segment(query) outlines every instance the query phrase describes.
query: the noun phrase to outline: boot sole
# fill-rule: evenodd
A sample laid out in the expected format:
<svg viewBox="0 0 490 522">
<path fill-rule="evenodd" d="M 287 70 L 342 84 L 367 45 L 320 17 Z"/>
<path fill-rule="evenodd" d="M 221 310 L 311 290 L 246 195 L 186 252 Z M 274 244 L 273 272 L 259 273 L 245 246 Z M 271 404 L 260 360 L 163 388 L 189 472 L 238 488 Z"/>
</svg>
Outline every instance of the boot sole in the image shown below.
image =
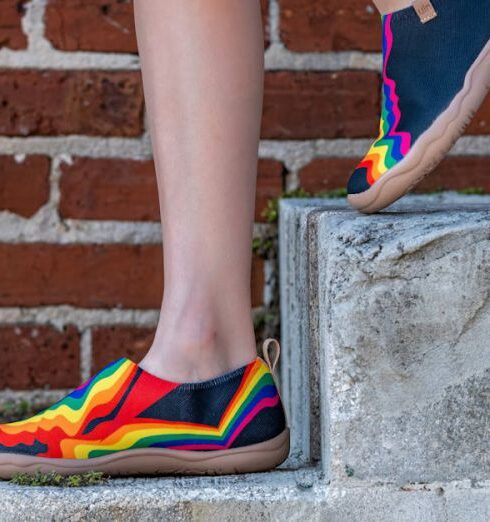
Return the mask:
<svg viewBox="0 0 490 522">
<path fill-rule="evenodd" d="M 112 476 L 156 475 L 218 475 L 257 472 L 271 470 L 285 461 L 289 454 L 290 440 L 289 429 L 285 429 L 281 434 L 269 440 L 252 445 L 224 450 L 210 451 L 191 451 L 154 448 L 127 450 L 104 456 L 87 459 L 64 459 L 0 453 L 0 479 L 11 479 L 15 474 L 22 473 L 29 474 L 55 472 L 65 476 L 93 471 L 105 473 Z"/>
</svg>

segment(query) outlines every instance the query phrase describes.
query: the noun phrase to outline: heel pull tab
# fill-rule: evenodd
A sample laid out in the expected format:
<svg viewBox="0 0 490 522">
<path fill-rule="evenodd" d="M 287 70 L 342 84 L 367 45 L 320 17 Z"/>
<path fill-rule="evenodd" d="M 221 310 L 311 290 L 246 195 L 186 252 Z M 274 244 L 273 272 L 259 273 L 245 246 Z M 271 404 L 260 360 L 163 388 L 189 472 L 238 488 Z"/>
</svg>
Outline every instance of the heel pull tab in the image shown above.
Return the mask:
<svg viewBox="0 0 490 522">
<path fill-rule="evenodd" d="M 279 360 L 281 347 L 277 339 L 271 338 L 267 338 L 263 343 L 262 347 L 262 351 L 264 359 L 269 367 L 272 374 L 274 374 L 276 366 Z M 272 348 L 272 354 L 271 351 L 271 346 Z"/>
<path fill-rule="evenodd" d="M 414 8 L 420 20 L 424 24 L 437 17 L 437 13 L 431 0 L 373 0 L 381 15 L 385 15 L 392 14 L 398 11 L 412 7 Z"/>
<path fill-rule="evenodd" d="M 429 0 L 415 0 L 413 6 L 421 22 L 424 24 L 437 17 L 437 13 L 431 1 Z"/>
</svg>

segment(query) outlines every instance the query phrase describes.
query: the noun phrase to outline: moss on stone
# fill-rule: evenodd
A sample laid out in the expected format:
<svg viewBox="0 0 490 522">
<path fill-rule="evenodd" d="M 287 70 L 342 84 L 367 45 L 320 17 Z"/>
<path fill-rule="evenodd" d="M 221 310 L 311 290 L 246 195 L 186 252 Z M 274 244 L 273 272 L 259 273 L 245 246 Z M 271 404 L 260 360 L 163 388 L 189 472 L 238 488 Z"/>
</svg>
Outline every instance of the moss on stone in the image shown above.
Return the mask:
<svg viewBox="0 0 490 522">
<path fill-rule="evenodd" d="M 0 404 L 0 423 L 4 423 L 9 422 L 20 420 L 28 417 L 36 413 L 43 408 L 36 408 L 26 400 L 22 399 L 23 400 L 17 401 L 13 400 L 4 402 L 5 403 Z"/>
<path fill-rule="evenodd" d="M 456 191 L 460 194 L 465 195 L 483 195 L 486 193 L 484 189 L 480 187 L 469 187 Z"/>
<path fill-rule="evenodd" d="M 86 473 L 64 476 L 58 473 L 54 472 L 43 473 L 39 471 L 34 474 L 18 473 L 10 481 L 11 484 L 22 486 L 53 487 L 83 487 L 99 485 L 107 482 L 107 476 L 100 472 L 91 471 Z"/>
</svg>

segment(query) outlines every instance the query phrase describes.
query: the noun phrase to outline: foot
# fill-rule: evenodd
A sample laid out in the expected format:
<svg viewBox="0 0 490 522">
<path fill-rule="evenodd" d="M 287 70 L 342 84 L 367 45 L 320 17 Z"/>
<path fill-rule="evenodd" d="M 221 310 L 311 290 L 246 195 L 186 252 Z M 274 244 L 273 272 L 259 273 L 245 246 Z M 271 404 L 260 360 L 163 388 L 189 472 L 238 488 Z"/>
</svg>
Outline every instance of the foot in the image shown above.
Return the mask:
<svg viewBox="0 0 490 522">
<path fill-rule="evenodd" d="M 30 473 L 55 471 L 64 475 L 94 470 L 114 475 L 158 474 L 215 474 L 262 471 L 274 468 L 286 459 L 289 449 L 289 436 L 282 404 L 268 364 L 259 357 L 247 365 L 214 379 L 197 383 L 176 383 L 158 378 L 124 357 L 114 362 L 58 403 L 30 419 L 0 426 L 0 478 L 8 479 L 18 472 Z"/>
<path fill-rule="evenodd" d="M 436 167 L 463 132 L 490 89 L 490 2 L 480 0 L 416 0 L 412 6 L 393 12 L 389 12 L 390 5 L 401 5 L 399 0 L 377 0 L 377 4 L 386 8 L 382 15 L 383 35 L 383 76 L 382 109 L 379 136 L 352 175 L 348 184 L 348 199 L 352 206 L 365 213 L 379 211 L 400 198 Z"/>
</svg>

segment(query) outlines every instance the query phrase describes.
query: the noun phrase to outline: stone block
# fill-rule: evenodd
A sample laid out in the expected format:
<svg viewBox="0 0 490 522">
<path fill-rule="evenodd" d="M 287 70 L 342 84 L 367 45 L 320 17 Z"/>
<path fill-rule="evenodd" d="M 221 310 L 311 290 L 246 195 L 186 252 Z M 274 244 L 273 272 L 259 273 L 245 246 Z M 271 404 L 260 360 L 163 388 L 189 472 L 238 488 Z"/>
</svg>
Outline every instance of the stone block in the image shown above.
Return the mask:
<svg viewBox="0 0 490 522">
<path fill-rule="evenodd" d="M 310 446 L 302 440 L 304 455 L 313 454 L 319 436 L 311 428 L 316 426 L 321 433 L 323 469 L 332 480 L 343 480 L 352 475 L 357 478 L 401 483 L 445 480 L 490 478 L 489 408 L 490 384 L 490 199 L 484 197 L 438 196 L 405 198 L 390 211 L 376 216 L 364 216 L 349 210 L 338 209 L 330 202 L 322 208 L 290 200 L 281 206 L 282 284 L 287 284 L 289 271 L 295 266 L 296 273 L 289 277 L 290 288 L 282 288 L 283 295 L 289 296 L 282 311 L 284 352 L 283 377 L 294 372 L 303 375 L 303 391 L 287 396 L 292 413 L 293 442 L 300 444 L 299 434 L 310 433 Z M 317 375 L 316 381 L 305 376 Z M 297 377 L 288 377 L 297 384 Z"/>
</svg>

